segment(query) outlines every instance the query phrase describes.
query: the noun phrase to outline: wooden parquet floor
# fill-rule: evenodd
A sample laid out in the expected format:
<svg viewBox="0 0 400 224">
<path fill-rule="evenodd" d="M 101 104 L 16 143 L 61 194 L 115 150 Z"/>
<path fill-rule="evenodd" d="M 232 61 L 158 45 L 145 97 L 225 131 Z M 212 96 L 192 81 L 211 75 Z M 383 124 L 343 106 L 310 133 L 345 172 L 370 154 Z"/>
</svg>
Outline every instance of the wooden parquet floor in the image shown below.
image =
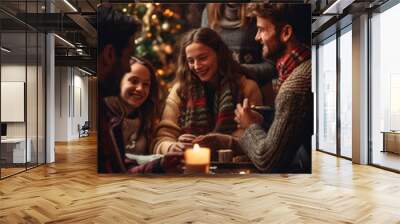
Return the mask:
<svg viewBox="0 0 400 224">
<path fill-rule="evenodd" d="M 56 149 L 56 163 L 40 167 L 0 181 L 0 223 L 211 223 L 374 223 L 400 223 L 400 175 L 368 166 L 353 165 L 351 162 L 318 152 L 313 152 L 313 175 L 262 175 L 227 177 L 142 177 L 122 175 L 97 175 L 96 170 L 96 142 L 92 136 L 79 141 L 57 144 Z"/>
</svg>

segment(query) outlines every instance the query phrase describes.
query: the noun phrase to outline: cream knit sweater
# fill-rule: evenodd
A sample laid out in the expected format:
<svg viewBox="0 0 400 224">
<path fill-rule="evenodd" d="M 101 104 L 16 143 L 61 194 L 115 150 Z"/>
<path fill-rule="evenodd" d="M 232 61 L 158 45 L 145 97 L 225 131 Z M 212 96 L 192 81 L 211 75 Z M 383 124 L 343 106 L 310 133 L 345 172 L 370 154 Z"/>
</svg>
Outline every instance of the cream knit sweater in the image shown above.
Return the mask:
<svg viewBox="0 0 400 224">
<path fill-rule="evenodd" d="M 182 130 L 178 125 L 178 119 L 181 113 L 182 103 L 180 98 L 177 93 L 179 87 L 179 83 L 176 83 L 172 88 L 166 100 L 166 104 L 162 116 L 161 121 L 156 129 L 156 137 L 153 143 L 153 154 L 165 154 L 170 151 L 170 149 L 174 143 L 176 143 L 179 136 L 185 134 Z M 256 83 L 252 80 L 247 79 L 242 75 L 241 82 L 241 89 L 243 92 L 244 97 L 249 98 L 249 103 L 253 104 L 258 105 L 262 104 L 262 98 L 261 93 Z M 236 131 L 232 135 L 239 137 L 243 133 L 242 129 Z"/>
</svg>

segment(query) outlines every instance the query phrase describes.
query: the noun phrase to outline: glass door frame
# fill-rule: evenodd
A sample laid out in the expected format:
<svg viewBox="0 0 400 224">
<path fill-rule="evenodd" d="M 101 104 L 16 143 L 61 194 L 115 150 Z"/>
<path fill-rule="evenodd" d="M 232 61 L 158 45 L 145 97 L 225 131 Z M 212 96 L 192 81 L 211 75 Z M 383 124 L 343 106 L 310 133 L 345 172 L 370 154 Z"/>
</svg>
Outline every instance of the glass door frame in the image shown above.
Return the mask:
<svg viewBox="0 0 400 224">
<path fill-rule="evenodd" d="M 368 25 L 367 38 L 368 42 L 367 44 L 368 48 L 367 59 L 368 70 L 367 68 L 368 92 L 368 98 L 367 102 L 368 112 L 367 110 L 368 122 L 367 126 L 368 128 L 368 153 L 367 157 L 368 165 L 379 168 L 385 170 L 397 173 L 400 173 L 400 170 L 395 169 L 378 164 L 373 163 L 373 144 L 372 115 L 373 117 L 372 110 L 372 70 L 372 30 L 372 19 L 374 13 L 382 13 L 400 3 L 398 0 L 389 0 L 380 6 L 375 9 L 368 11 L 368 19 L 367 21 Z"/>
<path fill-rule="evenodd" d="M 345 156 L 341 155 L 341 128 L 340 105 L 341 101 L 340 92 L 341 71 L 340 58 L 340 37 L 346 33 L 352 31 L 351 27 L 352 23 L 345 25 L 345 27 L 336 29 L 336 32 L 324 39 L 320 41 L 316 44 L 316 77 L 316 124 L 316 150 L 325 153 L 342 158 L 349 160 L 352 160 L 352 158 Z M 333 39 L 329 41 L 336 41 L 336 101 L 336 153 L 329 152 L 323 149 L 320 149 L 319 145 L 319 114 L 320 110 L 319 101 L 319 89 L 320 85 L 319 72 L 319 55 L 318 57 L 319 45 L 323 42 L 327 41 L 335 35 L 337 36 Z"/>
<path fill-rule="evenodd" d="M 9 14 L 10 18 L 15 19 L 15 21 L 20 22 L 24 29 L 20 31 L 21 34 L 25 34 L 25 73 L 24 104 L 25 136 L 25 169 L 8 175 L 3 177 L 2 169 L 0 166 L 0 180 L 2 180 L 34 168 L 38 167 L 47 163 L 47 94 L 47 42 L 48 44 L 47 35 L 48 33 L 31 26 L 15 17 L 4 9 L 0 9 L 4 13 Z M 28 145 L 28 129 L 27 102 L 27 94 L 28 56 L 28 33 L 36 33 L 36 69 L 36 136 L 34 136 L 36 139 L 36 160 L 35 164 L 28 167 L 27 157 L 28 155 L 27 151 Z M 42 105 L 44 114 L 42 122 L 43 122 L 43 147 L 42 151 L 44 155 L 40 155 L 43 157 L 43 162 L 39 162 L 39 115 L 39 78 L 38 80 L 39 72 L 39 57 L 41 57 L 42 63 L 41 62 L 42 68 L 42 81 L 44 92 L 43 90 L 42 96 L 44 97 L 42 101 L 43 105 Z M 37 4 L 37 14 L 38 12 L 38 4 L 42 1 L 36 0 L 30 1 L 26 0 L 21 2 L 25 3 L 25 16 L 27 16 L 27 6 L 28 2 L 32 2 Z M 41 41 L 43 45 L 41 51 L 39 51 L 39 38 L 40 34 L 43 34 Z M 1 82 L 1 77 L 2 57 L 0 53 L 0 80 Z M 8 32 L 0 31 L 0 44 L 1 42 L 1 38 L 3 33 L 10 33 Z M 48 7 L 46 7 L 45 13 L 47 13 Z M 44 54 L 39 56 L 39 52 L 41 52 Z M 0 156 L 1 154 L 1 145 L 0 147 Z"/>
</svg>

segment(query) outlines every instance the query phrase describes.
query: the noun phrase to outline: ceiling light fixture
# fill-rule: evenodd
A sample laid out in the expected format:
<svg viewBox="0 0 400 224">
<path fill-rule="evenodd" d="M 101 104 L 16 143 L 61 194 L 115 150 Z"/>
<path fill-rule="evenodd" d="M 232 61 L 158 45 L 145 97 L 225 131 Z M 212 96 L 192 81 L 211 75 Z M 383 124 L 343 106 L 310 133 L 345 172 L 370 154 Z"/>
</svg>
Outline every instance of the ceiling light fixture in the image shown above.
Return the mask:
<svg viewBox="0 0 400 224">
<path fill-rule="evenodd" d="M 73 11 L 78 12 L 78 10 L 67 0 L 63 0 Z"/>
<path fill-rule="evenodd" d="M 73 48 L 75 48 L 75 45 L 65 39 L 60 36 L 56 34 L 53 35 L 62 41 L 66 44 Z"/>
<path fill-rule="evenodd" d="M 93 74 L 79 67 L 77 67 L 78 69 L 79 70 L 84 73 L 90 76 L 94 75 Z"/>
<path fill-rule="evenodd" d="M 10 53 L 12 51 L 4 47 L 1 47 L 1 49 L 0 47 L 1 51 L 3 51 L 7 53 Z"/>
<path fill-rule="evenodd" d="M 329 14 L 339 14 L 343 13 L 343 10 L 354 2 L 354 0 L 337 0 L 327 8 L 322 14 L 326 15 Z"/>
</svg>

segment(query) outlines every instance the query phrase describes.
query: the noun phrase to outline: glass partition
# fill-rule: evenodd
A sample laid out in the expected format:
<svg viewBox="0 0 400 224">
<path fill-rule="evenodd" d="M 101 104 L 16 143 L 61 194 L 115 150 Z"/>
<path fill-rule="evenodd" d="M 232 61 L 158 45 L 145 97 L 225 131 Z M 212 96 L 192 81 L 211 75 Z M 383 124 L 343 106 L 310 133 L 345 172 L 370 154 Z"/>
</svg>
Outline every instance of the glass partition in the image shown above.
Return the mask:
<svg viewBox="0 0 400 224">
<path fill-rule="evenodd" d="M 45 49 L 45 35 L 35 28 L 23 22 L 26 13 L 42 13 L 45 1 L 0 1 L 0 42 L 1 50 L 0 65 L 1 97 L 0 102 L 2 137 L 0 147 L 0 178 L 6 177 L 36 166 L 45 162 L 45 69 L 44 69 L 46 54 Z"/>
<path fill-rule="evenodd" d="M 36 166 L 38 162 L 38 141 L 37 137 L 38 133 L 38 72 L 38 33 L 33 30 L 27 30 L 27 76 L 26 74 L 27 82 L 26 106 L 27 116 L 27 151 L 30 151 L 28 160 L 27 165 L 28 168 Z M 32 10 L 36 8 L 31 5 Z"/>
<path fill-rule="evenodd" d="M 37 103 L 38 101 L 37 108 L 37 159 L 38 165 L 44 164 L 46 160 L 45 141 L 45 123 L 46 125 L 45 116 L 46 115 L 45 108 L 45 101 L 46 97 L 45 95 L 46 91 L 45 78 L 46 53 L 45 49 L 46 41 L 45 34 L 39 32 L 38 37 L 38 62 L 37 66 L 38 70 L 37 79 Z"/>
<path fill-rule="evenodd" d="M 27 74 L 28 70 L 27 61 L 28 54 L 27 43 L 28 40 L 26 30 L 17 30 L 9 31 L 2 29 L 1 38 L 1 86 L 1 123 L 6 126 L 6 133 L 2 134 L 1 147 L 2 166 L 1 175 L 4 177 L 26 170 L 27 162 L 31 161 L 30 143 L 27 143 L 27 127 L 26 106 Z"/>
<path fill-rule="evenodd" d="M 337 94 L 336 87 L 336 75 L 337 77 L 336 68 L 336 36 L 333 36 L 319 45 L 317 54 L 318 54 L 318 117 L 318 149 L 327 152 L 336 154 L 336 116 L 336 98 Z"/>
<path fill-rule="evenodd" d="M 398 98 L 400 94 L 400 66 L 398 58 L 400 33 L 399 29 L 395 28 L 400 20 L 400 3 L 381 13 L 373 15 L 371 19 L 371 31 L 372 35 L 371 40 L 371 97 L 370 101 L 371 107 L 370 116 L 371 124 L 372 156 L 371 154 L 373 164 L 397 170 L 400 170 L 400 102 Z"/>
<path fill-rule="evenodd" d="M 352 32 L 351 25 L 342 31 L 340 38 L 340 81 L 340 155 L 349 158 L 353 157 L 352 156 Z"/>
</svg>

